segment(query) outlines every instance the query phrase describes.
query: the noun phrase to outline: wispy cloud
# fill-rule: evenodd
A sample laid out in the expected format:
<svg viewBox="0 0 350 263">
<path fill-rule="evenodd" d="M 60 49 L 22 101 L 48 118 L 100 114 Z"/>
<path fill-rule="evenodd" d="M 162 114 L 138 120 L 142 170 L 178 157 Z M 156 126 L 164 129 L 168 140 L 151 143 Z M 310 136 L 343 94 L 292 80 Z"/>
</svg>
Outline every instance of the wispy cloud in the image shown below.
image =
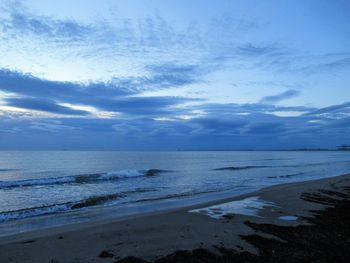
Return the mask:
<svg viewBox="0 0 350 263">
<path fill-rule="evenodd" d="M 297 90 L 291 89 L 278 94 L 270 96 L 267 96 L 261 99 L 260 102 L 263 103 L 275 103 L 288 99 L 295 97 L 300 95 L 301 92 Z"/>
<path fill-rule="evenodd" d="M 70 81 L 104 80 L 108 81 L 116 77 L 134 78 L 134 82 L 142 82 L 141 79 L 149 79 L 149 85 L 155 79 L 162 79 L 170 85 L 193 83 L 194 79 L 198 81 L 209 73 L 215 71 L 229 60 L 235 59 L 239 56 L 253 56 L 257 54 L 271 53 L 276 52 L 277 48 L 251 44 L 240 44 L 231 36 L 236 33 L 248 31 L 256 26 L 256 22 L 246 21 L 234 18 L 230 15 L 220 16 L 207 25 L 197 25 L 193 23 L 179 27 L 173 25 L 159 14 L 137 19 L 119 18 L 112 21 L 102 20 L 87 24 L 71 19 L 59 19 L 41 15 L 31 11 L 21 3 L 10 1 L 8 5 L 3 6 L 4 12 L 0 17 L 0 30 L 5 33 L 0 38 L 0 53 L 8 54 L 0 63 L 0 67 L 17 70 L 50 79 Z M 69 72 L 65 72 L 64 67 L 75 68 Z M 24 50 L 23 54 L 19 58 L 17 50 Z M 17 65 L 13 67 L 14 59 Z"/>
<path fill-rule="evenodd" d="M 253 56 L 272 55 L 281 55 L 282 49 L 274 46 L 272 45 L 260 45 L 258 46 L 251 43 L 247 43 L 237 47 L 237 53 L 240 55 L 249 56 Z"/>
<path fill-rule="evenodd" d="M 340 53 L 322 54 L 315 56 L 311 56 L 307 62 L 305 62 L 305 65 L 302 65 L 297 68 L 298 71 L 309 74 L 330 73 L 332 74 L 336 72 L 347 71 L 350 69 L 350 52 L 338 52 Z"/>
</svg>

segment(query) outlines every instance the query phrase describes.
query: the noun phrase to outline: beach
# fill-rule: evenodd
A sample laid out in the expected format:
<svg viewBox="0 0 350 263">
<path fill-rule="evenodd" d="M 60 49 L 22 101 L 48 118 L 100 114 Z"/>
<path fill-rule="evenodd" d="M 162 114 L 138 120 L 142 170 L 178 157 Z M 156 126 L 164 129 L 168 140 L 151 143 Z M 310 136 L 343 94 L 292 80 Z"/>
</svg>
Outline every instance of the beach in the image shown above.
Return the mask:
<svg viewBox="0 0 350 263">
<path fill-rule="evenodd" d="M 350 93 L 347 85 L 350 81 L 350 1 L 238 0 L 207 1 L 119 0 L 0 0 L 0 263 L 239 263 L 350 262 Z"/>
<path fill-rule="evenodd" d="M 310 223 L 305 218 L 312 216 L 312 211 L 325 209 L 330 203 L 306 200 L 303 195 L 323 190 L 342 193 L 346 187 L 350 185 L 350 174 L 340 176 L 304 182 L 284 184 L 265 188 L 251 193 L 193 206 L 174 209 L 164 212 L 143 214 L 138 216 L 69 225 L 41 230 L 28 232 L 0 238 L 0 262 L 33 262 L 37 263 L 46 262 L 115 262 L 119 260 L 123 262 L 132 262 L 130 256 L 139 258 L 150 262 L 178 251 L 191 251 L 195 249 L 203 249 L 215 254 L 220 254 L 220 248 L 255 254 L 260 253 L 252 243 L 240 237 L 252 235 L 257 232 L 245 222 L 249 221 L 253 224 L 269 224 L 285 226 L 296 226 Z M 228 204 L 241 210 L 243 214 L 220 210 L 222 204 Z M 241 209 L 252 205 L 248 202 L 253 200 L 260 200 L 261 207 L 252 209 L 246 211 Z M 220 215 L 219 217 L 215 217 L 215 211 Z M 246 200 L 246 203 L 242 206 L 242 200 Z M 210 215 L 210 207 L 214 213 Z"/>
</svg>

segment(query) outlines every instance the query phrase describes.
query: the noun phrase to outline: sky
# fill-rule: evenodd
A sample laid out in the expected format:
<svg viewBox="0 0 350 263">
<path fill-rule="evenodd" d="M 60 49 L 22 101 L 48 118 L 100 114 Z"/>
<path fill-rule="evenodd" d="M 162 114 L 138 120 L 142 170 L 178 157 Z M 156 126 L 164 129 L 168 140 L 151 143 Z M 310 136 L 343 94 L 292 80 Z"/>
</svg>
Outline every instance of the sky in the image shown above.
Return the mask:
<svg viewBox="0 0 350 263">
<path fill-rule="evenodd" d="M 0 150 L 131 150 L 260 149 L 331 148 L 350 142 L 350 2 L 346 0 L 219 0 L 74 0 L 26 0 L 20 1 L 0 0 Z"/>
</svg>

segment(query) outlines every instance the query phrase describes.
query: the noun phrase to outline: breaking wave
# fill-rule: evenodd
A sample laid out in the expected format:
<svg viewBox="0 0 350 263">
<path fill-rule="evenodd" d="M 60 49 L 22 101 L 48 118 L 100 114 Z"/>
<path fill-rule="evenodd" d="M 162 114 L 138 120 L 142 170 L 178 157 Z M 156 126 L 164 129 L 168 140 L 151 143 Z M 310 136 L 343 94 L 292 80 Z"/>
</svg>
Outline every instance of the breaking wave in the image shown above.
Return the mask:
<svg viewBox="0 0 350 263">
<path fill-rule="evenodd" d="M 113 171 L 105 173 L 88 174 L 71 176 L 60 177 L 44 178 L 32 179 L 12 181 L 0 181 L 0 189 L 22 187 L 38 186 L 47 185 L 73 184 L 91 183 L 103 181 L 108 181 L 129 178 L 146 176 L 148 177 L 155 176 L 161 173 L 171 172 L 167 170 L 153 169 L 149 169 L 147 170 L 127 170 Z"/>
<path fill-rule="evenodd" d="M 126 197 L 129 193 L 137 193 L 155 191 L 152 189 L 140 188 L 142 189 L 136 189 L 132 191 L 124 192 L 113 194 L 92 196 L 82 200 L 71 202 L 62 203 L 35 207 L 26 208 L 24 209 L 0 212 L 0 222 L 2 222 L 27 218 L 40 216 L 61 213 L 73 210 L 94 206 L 102 205 L 109 202 Z"/>
</svg>

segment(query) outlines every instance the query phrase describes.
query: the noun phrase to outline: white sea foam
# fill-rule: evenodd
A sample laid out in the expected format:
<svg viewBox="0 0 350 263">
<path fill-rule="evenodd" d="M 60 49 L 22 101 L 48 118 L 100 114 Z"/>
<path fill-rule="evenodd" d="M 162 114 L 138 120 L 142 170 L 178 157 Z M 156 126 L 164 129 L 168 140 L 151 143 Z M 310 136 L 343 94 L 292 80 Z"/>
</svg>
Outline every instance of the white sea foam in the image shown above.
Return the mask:
<svg viewBox="0 0 350 263">
<path fill-rule="evenodd" d="M 146 175 L 146 174 L 148 170 L 122 170 L 120 171 L 112 171 L 101 175 L 100 179 L 105 180 L 119 179 L 123 178 L 138 177 Z"/>
<path fill-rule="evenodd" d="M 191 210 L 188 212 L 204 214 L 211 217 L 217 219 L 219 219 L 228 214 L 239 214 L 251 216 L 258 216 L 258 212 L 265 207 L 272 206 L 277 206 L 272 202 L 268 202 L 270 201 L 263 200 L 256 196 L 241 200 L 224 203 L 204 208 L 197 209 Z"/>
<path fill-rule="evenodd" d="M 0 212 L 0 222 L 6 221 L 26 218 L 38 216 L 65 212 L 71 210 L 94 206 L 102 205 L 108 202 L 122 198 L 123 198 L 130 194 L 144 192 L 148 192 L 153 191 L 153 189 L 143 188 L 137 188 L 132 191 L 123 192 L 112 194 L 93 196 L 88 197 L 84 199 L 78 201 L 62 203 L 42 206 L 37 207 L 33 207 L 17 210 Z"/>
<path fill-rule="evenodd" d="M 59 204 L 48 206 L 37 207 L 20 210 L 14 211 L 4 212 L 0 213 L 0 222 L 4 222 L 5 221 L 21 219 L 31 217 L 44 215 L 63 212 L 67 211 L 71 209 L 71 204 L 69 203 L 65 203 L 63 204 Z"/>
</svg>

